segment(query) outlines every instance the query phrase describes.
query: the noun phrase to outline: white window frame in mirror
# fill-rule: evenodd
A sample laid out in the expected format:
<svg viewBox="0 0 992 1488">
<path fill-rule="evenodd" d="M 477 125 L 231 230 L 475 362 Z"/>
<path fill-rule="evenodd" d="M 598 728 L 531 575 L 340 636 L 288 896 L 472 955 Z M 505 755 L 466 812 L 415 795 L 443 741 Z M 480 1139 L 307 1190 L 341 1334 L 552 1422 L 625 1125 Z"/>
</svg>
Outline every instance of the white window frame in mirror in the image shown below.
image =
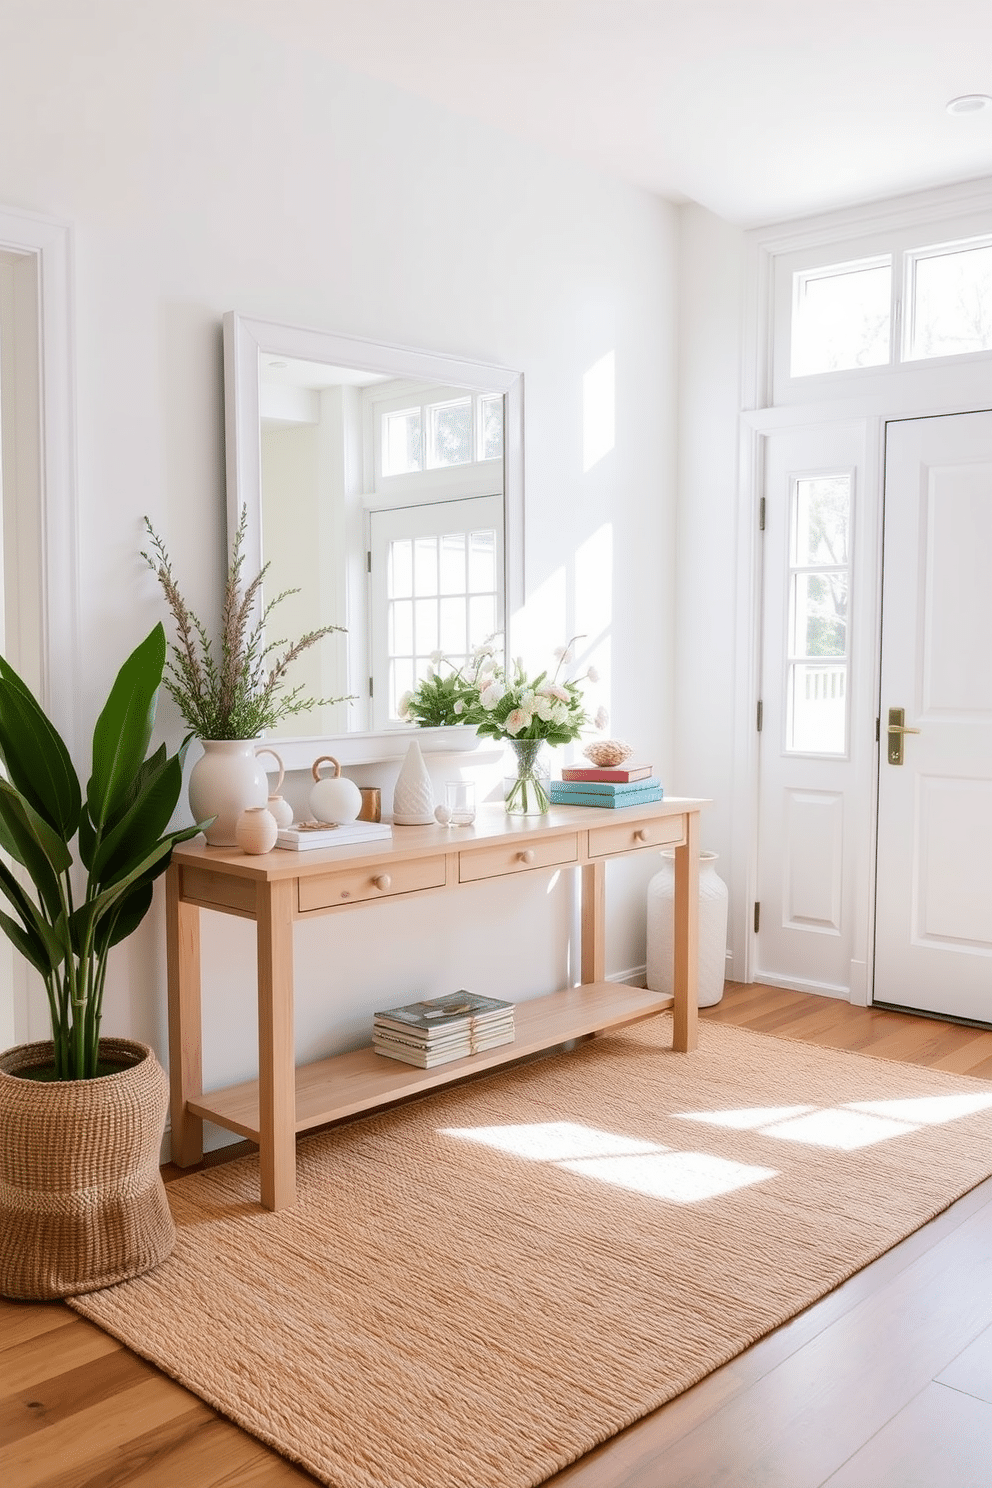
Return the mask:
<svg viewBox="0 0 992 1488">
<path fill-rule="evenodd" d="M 523 374 L 499 366 L 249 317 L 233 311 L 224 315 L 225 416 L 228 532 L 232 538 L 243 510 L 247 515 L 244 552 L 246 573 L 256 573 L 264 561 L 261 513 L 260 357 L 270 355 L 503 394 L 504 402 L 504 613 L 508 632 L 512 614 L 521 608 L 524 595 Z M 412 736 L 428 751 L 462 751 L 476 747 L 475 730 L 466 728 L 429 729 L 392 727 L 386 730 L 279 737 L 278 750 L 287 770 L 309 768 L 316 754 L 330 752 L 344 765 L 369 763 L 403 757 Z"/>
</svg>

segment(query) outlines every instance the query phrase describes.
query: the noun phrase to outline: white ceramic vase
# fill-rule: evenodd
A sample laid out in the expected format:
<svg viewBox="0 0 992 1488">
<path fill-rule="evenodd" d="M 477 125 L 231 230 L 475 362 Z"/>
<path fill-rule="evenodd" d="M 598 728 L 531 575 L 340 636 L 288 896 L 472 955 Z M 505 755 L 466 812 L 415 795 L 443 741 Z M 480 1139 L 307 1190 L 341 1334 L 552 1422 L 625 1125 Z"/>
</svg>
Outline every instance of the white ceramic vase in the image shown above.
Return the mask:
<svg viewBox="0 0 992 1488">
<path fill-rule="evenodd" d="M 194 764 L 190 773 L 188 788 L 189 805 L 195 822 L 214 817 L 212 824 L 205 829 L 206 841 L 213 846 L 237 846 L 235 830 L 238 819 L 249 806 L 266 806 L 268 793 L 267 775 L 255 755 L 255 740 L 202 740 L 203 754 Z"/>
<path fill-rule="evenodd" d="M 432 784 L 417 741 L 412 739 L 394 788 L 393 799 L 393 822 L 399 826 L 432 824 L 435 820 Z"/>
<path fill-rule="evenodd" d="M 294 813 L 292 807 L 279 792 L 283 783 L 285 771 L 281 757 L 275 750 L 267 746 L 256 749 L 256 755 L 267 754 L 274 758 L 278 767 L 278 775 L 274 792 L 270 791 L 267 798 L 267 808 L 275 820 L 277 829 L 293 825 Z"/>
<path fill-rule="evenodd" d="M 362 796 L 359 787 L 347 777 L 342 776 L 339 762 L 331 756 L 322 756 L 314 762 L 311 773 L 315 783 L 309 794 L 309 806 L 315 820 L 322 823 L 339 825 L 355 822 L 362 808 Z M 329 762 L 334 768 L 334 776 L 321 778 L 320 767 Z"/>
<path fill-rule="evenodd" d="M 726 966 L 726 946 L 728 911 L 728 889 L 715 870 L 716 853 L 702 852 L 699 859 L 698 986 L 698 1006 L 710 1006 L 719 1002 L 723 995 Z M 647 888 L 647 987 L 652 991 L 672 995 L 674 982 L 674 924 L 673 913 L 675 878 L 674 849 L 662 852 L 662 868 L 650 881 Z"/>
</svg>

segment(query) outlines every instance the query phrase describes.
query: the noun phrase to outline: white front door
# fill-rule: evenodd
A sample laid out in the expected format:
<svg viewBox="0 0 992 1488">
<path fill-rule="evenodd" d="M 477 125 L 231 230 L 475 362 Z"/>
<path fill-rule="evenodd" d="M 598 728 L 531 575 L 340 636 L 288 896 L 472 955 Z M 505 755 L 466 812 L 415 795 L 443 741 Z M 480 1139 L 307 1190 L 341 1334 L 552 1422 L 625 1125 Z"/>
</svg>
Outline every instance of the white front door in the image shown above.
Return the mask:
<svg viewBox="0 0 992 1488">
<path fill-rule="evenodd" d="M 874 1001 L 992 1023 L 992 411 L 890 422 L 887 428 L 885 488 Z M 889 730 L 890 720 L 918 733 Z"/>
</svg>

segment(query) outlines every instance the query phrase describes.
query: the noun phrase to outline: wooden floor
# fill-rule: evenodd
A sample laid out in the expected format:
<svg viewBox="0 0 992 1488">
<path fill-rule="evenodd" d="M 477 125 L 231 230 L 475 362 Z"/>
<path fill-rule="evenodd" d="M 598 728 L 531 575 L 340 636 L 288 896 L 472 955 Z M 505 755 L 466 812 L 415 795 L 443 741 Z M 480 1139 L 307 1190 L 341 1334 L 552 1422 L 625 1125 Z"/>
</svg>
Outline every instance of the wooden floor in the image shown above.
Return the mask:
<svg viewBox="0 0 992 1488">
<path fill-rule="evenodd" d="M 992 1190 L 991 1179 L 850 1281 L 685 1394 L 549 1481 L 560 1488 L 940 1488 L 990 1488 L 992 1475 Z M 0 1476 L 5 1488 L 255 1488 L 315 1481 L 215 1414 L 198 1399 L 61 1305 L 0 1303 Z M 702 1016 L 800 1040 L 992 1079 L 992 1033 L 766 987 L 728 985 L 724 1000 Z"/>
</svg>

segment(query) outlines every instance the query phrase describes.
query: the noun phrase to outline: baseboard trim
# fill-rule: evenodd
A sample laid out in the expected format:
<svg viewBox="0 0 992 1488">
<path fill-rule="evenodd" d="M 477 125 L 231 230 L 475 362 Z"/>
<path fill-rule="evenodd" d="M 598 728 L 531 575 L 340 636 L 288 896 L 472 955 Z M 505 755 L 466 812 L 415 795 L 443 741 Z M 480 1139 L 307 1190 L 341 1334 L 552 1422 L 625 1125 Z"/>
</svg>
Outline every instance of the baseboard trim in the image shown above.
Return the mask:
<svg viewBox="0 0 992 1488">
<path fill-rule="evenodd" d="M 850 988 L 839 984 L 831 984 L 798 977 L 785 977 L 759 970 L 754 972 L 752 979 L 753 982 L 774 987 L 828 997 L 851 1002 Z"/>
</svg>

